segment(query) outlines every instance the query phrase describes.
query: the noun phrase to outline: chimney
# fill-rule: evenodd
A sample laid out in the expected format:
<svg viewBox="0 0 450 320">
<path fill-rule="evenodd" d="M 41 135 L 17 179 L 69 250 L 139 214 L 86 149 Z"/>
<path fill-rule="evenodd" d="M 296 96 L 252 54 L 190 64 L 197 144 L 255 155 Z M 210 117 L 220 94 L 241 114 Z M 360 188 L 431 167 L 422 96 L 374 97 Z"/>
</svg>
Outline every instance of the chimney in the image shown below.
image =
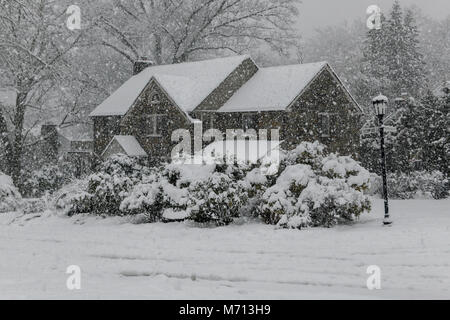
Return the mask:
<svg viewBox="0 0 450 320">
<path fill-rule="evenodd" d="M 149 58 L 145 57 L 141 57 L 141 58 L 134 62 L 133 69 L 133 75 L 136 75 L 143 71 L 145 69 L 149 67 L 154 65 L 154 64 Z"/>
</svg>

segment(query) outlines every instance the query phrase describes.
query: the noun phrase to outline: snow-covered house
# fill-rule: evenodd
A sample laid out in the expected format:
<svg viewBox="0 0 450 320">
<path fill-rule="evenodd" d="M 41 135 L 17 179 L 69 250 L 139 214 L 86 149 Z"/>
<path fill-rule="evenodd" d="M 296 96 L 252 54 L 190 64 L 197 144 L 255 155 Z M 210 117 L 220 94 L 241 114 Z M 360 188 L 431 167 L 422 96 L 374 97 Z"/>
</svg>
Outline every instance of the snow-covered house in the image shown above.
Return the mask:
<svg viewBox="0 0 450 320">
<path fill-rule="evenodd" d="M 59 128 L 54 124 L 49 122 L 42 125 L 38 142 L 34 144 L 29 153 L 33 155 L 30 162 L 27 166 L 34 169 L 39 169 L 42 164 L 56 164 L 59 160 L 71 165 L 71 169 L 76 176 L 80 176 L 90 171 L 94 159 L 93 150 L 92 127 L 88 125 L 81 125 Z"/>
<path fill-rule="evenodd" d="M 94 150 L 97 155 L 108 156 L 115 153 L 124 153 L 146 156 L 153 160 L 169 157 L 173 148 L 177 143 L 172 141 L 172 133 L 178 129 L 186 129 L 193 133 L 194 123 L 203 122 L 203 130 L 218 129 L 225 133 L 227 129 L 268 129 L 279 129 L 281 139 L 287 148 L 294 146 L 302 141 L 321 141 L 334 151 L 338 151 L 344 154 L 356 154 L 356 148 L 359 143 L 359 120 L 362 110 L 327 62 L 265 68 L 260 68 L 250 56 L 244 55 L 225 58 L 179 64 L 155 66 L 139 64 L 139 68 L 134 69 L 135 75 L 126 82 L 91 113 L 94 124 Z"/>
</svg>

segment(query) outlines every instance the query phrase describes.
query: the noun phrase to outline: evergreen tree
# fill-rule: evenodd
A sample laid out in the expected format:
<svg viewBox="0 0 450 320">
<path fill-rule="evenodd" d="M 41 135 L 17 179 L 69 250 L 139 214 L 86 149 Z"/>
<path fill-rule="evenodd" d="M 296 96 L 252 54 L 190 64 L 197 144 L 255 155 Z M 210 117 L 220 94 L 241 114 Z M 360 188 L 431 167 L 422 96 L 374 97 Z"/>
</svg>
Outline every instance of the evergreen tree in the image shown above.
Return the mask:
<svg viewBox="0 0 450 320">
<path fill-rule="evenodd" d="M 371 87 L 369 91 L 372 95 L 381 92 L 393 98 L 398 97 L 405 92 L 415 97 L 420 97 L 420 90 L 424 85 L 425 75 L 423 57 L 420 53 L 419 48 L 419 33 L 412 10 L 408 10 L 404 13 L 398 1 L 395 1 L 388 18 L 382 16 L 382 28 L 379 30 L 369 30 L 364 43 L 364 48 L 363 71 Z"/>
<path fill-rule="evenodd" d="M 403 86 L 408 89 L 413 96 L 417 96 L 424 84 L 426 77 L 425 65 L 424 58 L 419 49 L 419 39 L 420 35 L 413 12 L 409 8 L 406 12 L 404 20 L 404 28 L 405 36 L 404 40 L 407 50 L 402 58 L 406 59 L 403 63 L 403 67 L 405 71 L 405 77 L 402 78 Z"/>
<path fill-rule="evenodd" d="M 392 147 L 392 151 L 395 155 L 393 167 L 399 172 L 408 173 L 421 168 L 421 148 L 424 144 L 421 140 L 421 131 L 424 126 L 421 121 L 423 110 L 422 106 L 417 104 L 413 99 L 402 103 L 403 107 L 397 112 L 397 117 L 394 124 L 397 129 L 397 133 Z"/>
<path fill-rule="evenodd" d="M 420 140 L 422 144 L 421 149 L 423 150 L 422 154 L 422 158 L 424 169 L 430 170 L 439 170 L 449 177 L 449 170 L 448 157 L 450 150 L 450 141 L 449 137 L 450 119 L 449 111 L 450 103 L 450 94 L 441 98 L 437 98 L 430 92 L 422 99 L 422 106 L 423 110 L 418 121 L 421 125 L 419 129 Z"/>
</svg>

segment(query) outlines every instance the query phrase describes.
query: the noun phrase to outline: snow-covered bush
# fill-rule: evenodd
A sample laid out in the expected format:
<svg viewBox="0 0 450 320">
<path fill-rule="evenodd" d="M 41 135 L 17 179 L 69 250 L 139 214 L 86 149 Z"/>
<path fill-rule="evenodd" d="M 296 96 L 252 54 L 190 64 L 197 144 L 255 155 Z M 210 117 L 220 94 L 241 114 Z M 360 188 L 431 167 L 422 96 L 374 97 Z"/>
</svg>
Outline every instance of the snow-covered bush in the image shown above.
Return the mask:
<svg viewBox="0 0 450 320">
<path fill-rule="evenodd" d="M 87 213 L 114 215 L 139 215 L 145 217 L 142 221 L 149 222 L 183 220 L 187 218 L 199 223 L 213 223 L 219 226 L 228 225 L 242 215 L 252 214 L 260 216 L 268 223 L 290 228 L 299 228 L 313 226 L 331 226 L 342 221 L 353 220 L 366 210 L 370 210 L 370 202 L 363 192 L 368 189 L 369 173 L 350 158 L 325 153 L 325 147 L 318 143 L 303 143 L 293 151 L 283 153 L 279 172 L 272 177 L 265 175 L 264 170 L 254 165 L 205 165 L 169 164 L 153 169 L 141 166 L 135 160 L 122 156 L 116 156 L 105 162 L 96 174 L 91 175 L 86 181 L 86 185 L 71 195 L 59 198 L 68 214 Z"/>
<path fill-rule="evenodd" d="M 354 160 L 350 157 L 346 156 L 337 156 L 336 154 L 332 154 L 322 159 L 322 165 L 321 172 L 325 174 L 328 178 L 333 179 L 343 179 L 347 185 L 358 191 L 367 191 L 370 186 L 370 180 L 371 176 L 369 172 L 361 166 Z"/>
<path fill-rule="evenodd" d="M 60 166 L 56 165 L 44 165 L 41 169 L 29 172 L 25 175 L 25 180 L 23 184 L 24 196 L 37 198 L 42 196 L 47 193 L 52 193 L 60 189 L 63 185 L 68 183 L 70 181 L 70 177 L 68 171 L 64 173 Z"/>
<path fill-rule="evenodd" d="M 49 208 L 48 205 L 46 197 L 41 197 L 43 198 L 34 198 L 24 199 L 22 208 L 22 212 L 25 214 L 30 214 L 41 213 L 45 211 Z"/>
<path fill-rule="evenodd" d="M 191 213 L 190 218 L 196 222 L 202 223 L 209 222 L 213 222 L 219 226 L 227 225 L 240 215 L 240 211 L 247 203 L 246 189 L 242 181 L 237 182 L 224 173 L 215 172 L 205 181 L 198 181 L 193 183 L 189 189 L 189 201 L 188 205 Z"/>
<path fill-rule="evenodd" d="M 92 212 L 91 195 L 87 193 L 88 185 L 88 179 L 78 179 L 64 186 L 52 195 L 52 206 L 58 210 L 62 210 L 66 214 L 70 216 L 80 213 L 88 213 Z"/>
<path fill-rule="evenodd" d="M 283 157 L 281 170 L 275 184 L 267 189 L 262 196 L 262 200 L 258 210 L 263 220 L 267 223 L 287 228 L 300 228 L 321 226 L 330 227 L 342 221 L 352 221 L 364 212 L 370 210 L 370 199 L 362 193 L 369 187 L 370 173 L 349 157 L 338 156 L 334 154 L 326 155 L 324 146 L 317 143 L 303 143 L 291 152 L 287 152 Z"/>
<path fill-rule="evenodd" d="M 388 192 L 389 198 L 401 200 L 416 199 L 443 199 L 449 197 L 450 187 L 450 182 L 441 171 L 426 172 L 428 171 L 414 171 L 416 172 L 404 173 L 399 172 L 388 174 Z M 375 174 L 371 174 L 371 187 L 367 193 L 369 195 L 383 197 L 383 185 L 382 178 Z"/>
<path fill-rule="evenodd" d="M 128 197 L 123 200 L 120 206 L 120 210 L 123 214 L 132 215 L 144 214 L 146 218 L 145 221 L 148 222 L 155 222 L 161 219 L 164 207 L 163 198 L 163 192 L 159 184 L 155 182 L 150 184 L 140 184 L 136 185 Z"/>
<path fill-rule="evenodd" d="M 203 181 L 209 177 L 214 170 L 215 166 L 182 165 L 178 164 L 168 164 L 147 176 L 143 176 L 142 181 L 136 185 L 130 193 L 122 202 L 120 209 L 123 214 L 132 214 L 130 215 L 142 214 L 146 216 L 145 222 L 154 222 L 159 220 L 178 220 L 189 216 L 188 203 L 189 188 L 194 181 Z M 178 217 L 177 219 L 173 219 L 173 217 Z"/>
<path fill-rule="evenodd" d="M 369 185 L 370 185 L 368 189 L 365 192 L 365 194 L 372 196 L 382 196 L 382 190 L 383 186 L 382 183 L 382 178 L 378 175 L 376 174 L 371 172 L 370 174 Z"/>
<path fill-rule="evenodd" d="M 281 153 L 281 171 L 283 171 L 285 167 L 289 165 L 302 164 L 309 165 L 314 170 L 320 169 L 322 164 L 322 160 L 325 156 L 325 146 L 317 141 L 313 143 L 308 142 L 304 142 L 300 144 L 294 149 L 287 152 L 285 151 Z"/>
<path fill-rule="evenodd" d="M 144 175 L 150 174 L 150 170 L 144 166 L 140 165 L 137 160 L 123 155 L 115 155 L 104 162 L 100 167 L 97 173 L 93 174 L 87 178 L 87 189 L 80 192 L 73 196 L 66 210 L 70 214 L 84 213 L 88 212 L 100 215 L 124 215 L 120 208 L 121 204 L 124 199 L 128 197 L 134 186 L 139 183 Z"/>
<path fill-rule="evenodd" d="M 18 210 L 22 204 L 22 199 L 21 195 L 17 189 L 14 185 L 11 178 L 7 176 L 0 172 L 0 213 L 10 212 Z"/>
<path fill-rule="evenodd" d="M 394 199 L 443 199 L 449 197 L 449 181 L 442 172 L 438 171 L 429 172 L 423 171 L 415 171 L 417 172 L 405 173 L 396 173 L 388 175 L 388 192 L 390 197 Z M 379 192 L 380 196 L 382 193 L 382 185 Z"/>
<path fill-rule="evenodd" d="M 145 215 L 145 222 L 155 222 L 161 219 L 162 214 L 164 207 L 163 191 L 161 187 L 161 177 L 156 174 L 152 174 L 149 176 L 145 177 L 143 182 L 136 184 L 127 197 L 124 198 L 120 205 L 120 212 L 127 215 L 136 215 L 141 214 Z"/>
<path fill-rule="evenodd" d="M 247 216 L 254 217 L 259 217 L 259 211 L 258 209 L 261 203 L 262 195 L 267 189 L 270 183 L 270 177 L 263 173 L 264 171 L 259 168 L 255 168 L 247 173 L 244 179 L 244 187 L 246 187 L 248 198 L 248 203 L 246 207 L 244 207 L 242 213 Z"/>
</svg>

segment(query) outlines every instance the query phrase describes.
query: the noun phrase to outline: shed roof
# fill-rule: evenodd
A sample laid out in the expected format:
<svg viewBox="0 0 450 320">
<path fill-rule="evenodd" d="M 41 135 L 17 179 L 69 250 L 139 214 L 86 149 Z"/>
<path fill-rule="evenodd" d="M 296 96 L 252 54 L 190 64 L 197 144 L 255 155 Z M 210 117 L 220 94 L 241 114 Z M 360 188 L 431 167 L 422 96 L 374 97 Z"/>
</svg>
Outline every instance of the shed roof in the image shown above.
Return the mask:
<svg viewBox="0 0 450 320">
<path fill-rule="evenodd" d="M 135 157 L 143 157 L 148 155 L 134 136 L 117 135 L 119 136 L 114 136 L 113 138 L 103 153 L 104 154 L 109 148 L 114 141 L 118 141 L 117 142 L 128 156 Z"/>
</svg>

